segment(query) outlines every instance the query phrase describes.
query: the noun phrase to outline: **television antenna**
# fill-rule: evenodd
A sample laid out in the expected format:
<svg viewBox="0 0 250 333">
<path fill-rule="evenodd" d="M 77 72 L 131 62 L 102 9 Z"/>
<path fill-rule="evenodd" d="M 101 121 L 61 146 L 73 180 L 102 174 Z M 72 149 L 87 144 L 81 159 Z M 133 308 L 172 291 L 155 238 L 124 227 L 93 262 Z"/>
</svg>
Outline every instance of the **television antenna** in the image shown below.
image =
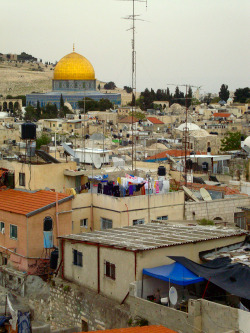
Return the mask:
<svg viewBox="0 0 250 333">
<path fill-rule="evenodd" d="M 185 115 L 185 127 L 183 132 L 184 150 L 184 164 L 185 182 L 185 186 L 187 186 L 187 156 L 188 136 L 189 136 L 187 124 L 188 118 L 188 109 L 187 100 L 191 98 L 188 98 L 187 96 L 188 92 L 188 88 L 197 88 L 198 90 L 203 86 L 196 86 L 188 84 L 175 84 L 171 83 L 166 85 L 169 86 L 184 87 L 186 88 L 185 101 L 185 110 L 186 108 Z M 182 99 L 181 97 L 180 99 Z"/>
<path fill-rule="evenodd" d="M 146 10 L 147 8 L 147 0 L 118 0 L 121 1 L 127 1 L 132 2 L 132 14 L 122 18 L 124 19 L 133 21 L 132 22 L 132 27 L 128 29 L 127 30 L 127 31 L 132 30 L 132 106 L 132 119 L 131 123 L 132 129 L 132 170 L 134 170 L 134 128 L 133 124 L 134 118 L 134 113 L 136 105 L 136 60 L 135 39 L 135 30 L 136 32 L 135 25 L 135 21 L 145 21 L 145 20 L 138 18 L 141 16 L 135 14 L 135 3 L 138 2 L 145 3 L 146 5 Z M 135 170 L 136 168 L 136 155 L 135 157 Z M 136 150 L 136 140 L 135 142 L 135 152 Z"/>
</svg>

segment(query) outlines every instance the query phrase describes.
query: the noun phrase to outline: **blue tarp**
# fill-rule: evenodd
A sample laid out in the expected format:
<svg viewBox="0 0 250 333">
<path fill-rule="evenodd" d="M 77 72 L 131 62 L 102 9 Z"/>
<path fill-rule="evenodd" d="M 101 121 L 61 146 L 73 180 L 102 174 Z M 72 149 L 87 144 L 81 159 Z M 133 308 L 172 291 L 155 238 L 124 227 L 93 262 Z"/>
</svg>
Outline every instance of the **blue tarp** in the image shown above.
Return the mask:
<svg viewBox="0 0 250 333">
<path fill-rule="evenodd" d="M 182 265 L 177 262 L 169 265 L 160 266 L 152 268 L 147 269 L 143 269 L 143 274 L 162 280 L 170 282 L 175 284 L 184 286 L 186 285 L 193 284 L 195 283 L 204 281 L 204 278 L 200 277 L 193 273 Z"/>
</svg>

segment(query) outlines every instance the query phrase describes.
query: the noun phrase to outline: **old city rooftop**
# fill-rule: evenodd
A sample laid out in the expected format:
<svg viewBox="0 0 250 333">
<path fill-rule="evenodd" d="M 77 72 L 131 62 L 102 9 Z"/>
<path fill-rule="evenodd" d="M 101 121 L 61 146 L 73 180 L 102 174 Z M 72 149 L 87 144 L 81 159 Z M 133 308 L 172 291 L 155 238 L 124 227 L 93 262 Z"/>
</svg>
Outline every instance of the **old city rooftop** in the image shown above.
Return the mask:
<svg viewBox="0 0 250 333">
<path fill-rule="evenodd" d="M 182 244 L 193 243 L 216 239 L 237 236 L 241 236 L 246 233 L 241 230 L 224 228 L 197 226 L 188 226 L 172 225 L 157 223 L 151 223 L 144 225 L 140 225 L 114 229 L 108 229 L 104 231 L 96 231 L 91 233 L 73 234 L 61 237 L 60 238 L 76 241 L 94 244 L 101 244 L 105 246 L 109 246 L 126 249 L 134 251 L 139 250 L 147 250 L 178 245 Z"/>
<path fill-rule="evenodd" d="M 23 215 L 25 215 L 28 217 L 34 215 L 39 212 L 46 209 L 56 205 L 56 193 L 58 196 L 58 202 L 59 204 L 72 199 L 72 197 L 65 194 L 42 190 L 34 192 L 29 192 L 18 190 L 14 190 L 10 189 L 8 190 L 4 190 L 0 191 L 0 210 L 6 211 Z"/>
</svg>

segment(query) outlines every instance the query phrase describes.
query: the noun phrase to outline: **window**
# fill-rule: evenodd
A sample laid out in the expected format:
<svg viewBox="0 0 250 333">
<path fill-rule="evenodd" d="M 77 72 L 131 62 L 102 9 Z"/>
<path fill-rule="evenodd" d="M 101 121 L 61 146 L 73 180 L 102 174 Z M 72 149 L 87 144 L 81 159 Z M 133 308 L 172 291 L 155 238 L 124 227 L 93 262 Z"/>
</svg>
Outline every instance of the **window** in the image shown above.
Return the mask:
<svg viewBox="0 0 250 333">
<path fill-rule="evenodd" d="M 55 124 L 53 124 L 53 127 L 55 127 Z"/>
<path fill-rule="evenodd" d="M 10 224 L 10 238 L 15 239 L 17 239 L 17 226 Z"/>
<path fill-rule="evenodd" d="M 104 262 L 105 268 L 105 276 L 109 277 L 114 280 L 115 280 L 116 276 L 115 277 L 115 272 L 116 266 L 113 264 L 107 261 Z"/>
<path fill-rule="evenodd" d="M 25 186 L 25 173 L 19 173 L 19 186 Z"/>
<path fill-rule="evenodd" d="M 88 226 L 88 219 L 86 218 L 82 219 L 80 221 L 80 227 L 82 227 L 87 228 Z"/>
<path fill-rule="evenodd" d="M 112 228 L 112 224 L 113 224 L 112 220 L 104 218 L 101 218 L 101 229 L 107 229 Z"/>
<path fill-rule="evenodd" d="M 82 252 L 76 251 L 78 250 L 73 249 L 73 265 L 74 265 L 82 267 Z"/>
<path fill-rule="evenodd" d="M 133 225 L 144 224 L 145 223 L 144 219 L 135 219 L 137 220 L 133 220 Z"/>
<path fill-rule="evenodd" d="M 5 228 L 5 223 L 4 222 L 0 222 L 0 231 L 3 235 L 4 234 Z"/>
<path fill-rule="evenodd" d="M 157 217 L 157 220 L 168 220 L 168 215 L 164 216 Z"/>
</svg>

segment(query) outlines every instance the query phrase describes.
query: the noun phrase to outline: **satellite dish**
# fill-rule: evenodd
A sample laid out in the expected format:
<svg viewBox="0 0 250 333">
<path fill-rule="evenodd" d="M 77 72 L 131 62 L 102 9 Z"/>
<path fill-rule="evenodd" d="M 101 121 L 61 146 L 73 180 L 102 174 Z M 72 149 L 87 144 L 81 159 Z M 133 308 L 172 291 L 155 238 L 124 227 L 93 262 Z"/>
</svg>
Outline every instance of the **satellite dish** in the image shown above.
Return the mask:
<svg viewBox="0 0 250 333">
<path fill-rule="evenodd" d="M 102 165 L 103 164 L 99 161 L 95 161 L 94 164 L 94 165 L 96 169 L 100 169 Z"/>
<path fill-rule="evenodd" d="M 212 198 L 208 191 L 204 188 L 200 188 L 200 193 L 204 201 L 212 201 Z"/>
<path fill-rule="evenodd" d="M 169 155 L 167 155 L 168 158 L 172 163 L 176 164 L 176 161 Z"/>
<path fill-rule="evenodd" d="M 193 192 L 188 189 L 187 187 L 183 186 L 182 186 L 185 193 L 189 198 L 196 202 L 200 202 L 196 196 L 195 196 Z"/>
<path fill-rule="evenodd" d="M 169 291 L 169 298 L 170 302 L 174 307 L 177 303 L 178 297 L 178 294 L 176 288 L 172 286 Z"/>
</svg>

